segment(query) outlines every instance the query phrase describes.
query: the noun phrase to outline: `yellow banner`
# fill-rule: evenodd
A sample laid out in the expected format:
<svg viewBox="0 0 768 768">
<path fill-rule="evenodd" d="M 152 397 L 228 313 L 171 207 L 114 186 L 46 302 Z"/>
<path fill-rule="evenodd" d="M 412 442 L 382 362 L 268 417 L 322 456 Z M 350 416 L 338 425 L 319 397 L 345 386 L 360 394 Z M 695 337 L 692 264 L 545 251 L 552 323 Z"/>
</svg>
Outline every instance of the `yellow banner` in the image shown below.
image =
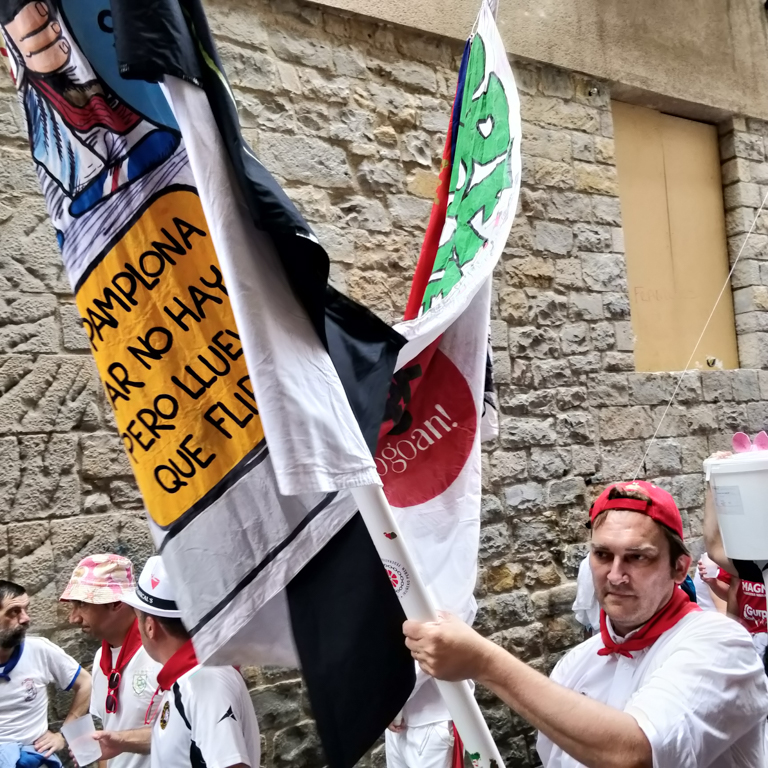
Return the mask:
<svg viewBox="0 0 768 768">
<path fill-rule="evenodd" d="M 192 191 L 174 190 L 155 200 L 87 278 L 77 294 L 77 303 L 107 395 L 113 405 L 119 431 L 132 465 L 148 511 L 154 522 L 165 527 L 176 521 L 232 470 L 264 437 L 232 310 L 198 196 Z"/>
</svg>

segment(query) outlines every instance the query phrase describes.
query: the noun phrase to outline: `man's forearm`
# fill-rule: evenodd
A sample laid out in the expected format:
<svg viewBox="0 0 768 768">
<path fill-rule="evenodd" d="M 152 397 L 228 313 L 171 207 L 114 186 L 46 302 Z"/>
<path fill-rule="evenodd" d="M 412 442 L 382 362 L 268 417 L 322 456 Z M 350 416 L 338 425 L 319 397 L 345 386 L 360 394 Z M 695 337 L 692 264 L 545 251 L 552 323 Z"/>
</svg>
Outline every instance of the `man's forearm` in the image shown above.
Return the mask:
<svg viewBox="0 0 768 768">
<path fill-rule="evenodd" d="M 703 529 L 707 554 L 714 562 L 727 572 L 734 576 L 738 575 L 730 559 L 726 556 L 723 544 L 715 507 L 711 486 L 707 484 L 705 495 Z"/>
<path fill-rule="evenodd" d="M 728 600 L 730 585 L 717 579 L 714 579 L 706 582 L 707 586 L 711 589 L 712 593 L 721 600 L 726 601 Z"/>
<path fill-rule="evenodd" d="M 495 651 L 489 651 L 487 670 L 478 681 L 493 691 L 513 709 L 573 758 L 588 768 L 652 768 L 652 750 L 647 738 L 632 716 L 563 687 L 512 656 L 495 645 Z"/>
<path fill-rule="evenodd" d="M 116 731 L 110 732 L 116 746 L 119 746 L 120 752 L 125 752 L 145 755 L 150 754 L 151 734 L 151 727 L 147 726 L 141 728 L 122 731 Z"/>
<path fill-rule="evenodd" d="M 85 670 L 81 670 L 73 689 L 74 691 L 74 697 L 68 713 L 64 721 L 69 722 L 85 715 L 89 712 L 89 708 L 91 695 L 91 678 Z"/>
</svg>

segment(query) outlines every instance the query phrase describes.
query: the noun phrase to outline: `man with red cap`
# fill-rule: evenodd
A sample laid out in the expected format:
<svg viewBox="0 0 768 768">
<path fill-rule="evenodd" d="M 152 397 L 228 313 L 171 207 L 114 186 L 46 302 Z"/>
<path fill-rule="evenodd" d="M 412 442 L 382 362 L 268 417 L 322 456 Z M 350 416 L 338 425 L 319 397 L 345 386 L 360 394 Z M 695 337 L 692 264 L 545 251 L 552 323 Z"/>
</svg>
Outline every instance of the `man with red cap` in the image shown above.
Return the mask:
<svg viewBox="0 0 768 768">
<path fill-rule="evenodd" d="M 600 608 L 600 632 L 564 655 L 549 679 L 447 614 L 436 622 L 405 624 L 406 643 L 424 671 L 443 680 L 475 679 L 490 689 L 539 730 L 538 751 L 545 768 L 673 768 L 752 768 L 765 765 L 764 736 L 768 705 L 766 678 L 746 630 L 719 613 L 701 611 L 680 588 L 692 561 L 683 540 L 682 518 L 671 496 L 651 483 L 639 481 L 611 485 L 598 497 L 590 512 L 591 540 L 590 561 Z"/>
<path fill-rule="evenodd" d="M 93 682 L 90 711 L 101 720 L 105 732 L 122 731 L 125 739 L 130 735 L 139 744 L 149 745 L 150 731 L 144 724 L 146 711 L 156 688 L 160 665 L 151 659 L 142 646 L 137 619 L 133 608 L 123 602 L 123 598 L 134 591 L 133 565 L 128 558 L 111 553 L 93 555 L 82 559 L 75 569 L 60 599 L 70 605 L 70 623 L 80 627 L 84 632 L 102 643 L 95 656 L 92 671 Z M 99 762 L 101 768 L 150 768 L 149 756 L 126 752 L 111 760 Z"/>
</svg>

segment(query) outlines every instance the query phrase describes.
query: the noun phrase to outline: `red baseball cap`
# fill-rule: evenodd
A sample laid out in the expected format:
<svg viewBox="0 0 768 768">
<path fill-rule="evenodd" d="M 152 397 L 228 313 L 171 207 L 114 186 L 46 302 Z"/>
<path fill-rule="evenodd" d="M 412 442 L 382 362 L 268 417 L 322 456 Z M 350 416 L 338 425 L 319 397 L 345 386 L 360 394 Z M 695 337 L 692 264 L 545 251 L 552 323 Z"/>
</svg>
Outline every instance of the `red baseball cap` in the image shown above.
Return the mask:
<svg viewBox="0 0 768 768">
<path fill-rule="evenodd" d="M 633 481 L 624 483 L 615 483 L 607 487 L 600 495 L 590 509 L 590 526 L 598 515 L 608 510 L 616 509 L 629 510 L 645 514 L 658 523 L 663 524 L 683 538 L 683 526 L 681 514 L 672 496 L 664 490 L 646 481 Z M 609 499 L 610 491 L 615 488 L 619 488 L 642 493 L 649 497 L 648 501 L 629 498 L 615 498 Z"/>
</svg>

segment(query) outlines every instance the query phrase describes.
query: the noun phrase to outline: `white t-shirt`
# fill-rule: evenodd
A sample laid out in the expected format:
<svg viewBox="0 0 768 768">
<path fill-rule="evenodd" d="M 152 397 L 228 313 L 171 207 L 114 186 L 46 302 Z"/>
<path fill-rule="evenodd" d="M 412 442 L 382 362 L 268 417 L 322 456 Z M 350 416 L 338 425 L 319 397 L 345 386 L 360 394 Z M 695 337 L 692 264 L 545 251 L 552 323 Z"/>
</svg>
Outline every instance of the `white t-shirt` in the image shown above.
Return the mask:
<svg viewBox="0 0 768 768">
<path fill-rule="evenodd" d="M 80 665 L 56 645 L 44 638 L 29 636 L 25 640 L 21 657 L 9 675 L 10 681 L 0 680 L 0 744 L 13 743 L 30 746 L 48 730 L 48 699 L 47 686 L 53 682 L 61 690 L 69 690 L 79 675 Z"/>
<path fill-rule="evenodd" d="M 102 649 L 98 649 L 94 659 L 92 675 L 92 690 L 90 708 L 91 714 L 100 718 L 105 730 L 120 731 L 140 728 L 145 725 L 145 717 L 153 695 L 157 688 L 157 675 L 162 666 L 151 659 L 142 646 L 132 658 L 123 671 L 120 682 L 117 713 L 106 713 L 106 699 L 108 691 L 108 681 L 100 667 Z M 150 755 L 125 753 L 108 761 L 109 768 L 150 768 Z M 112 649 L 112 665 L 114 666 L 120 651 L 120 647 Z"/>
<path fill-rule="evenodd" d="M 748 632 L 736 622 L 716 612 L 696 612 L 687 615 L 648 649 L 633 652 L 633 659 L 618 655 L 598 656 L 597 651 L 604 646 L 598 634 L 571 650 L 555 667 L 550 678 L 564 686 L 633 716 L 652 746 L 654 768 L 759 768 L 765 765 L 764 743 L 766 718 L 768 714 L 768 686 L 763 668 L 755 652 Z M 545 768 L 575 768 L 582 765 L 540 733 L 537 748 Z"/>
<path fill-rule="evenodd" d="M 402 713 L 402 724 L 410 728 L 414 728 L 441 723 L 451 722 L 452 718 L 434 678 L 424 673 L 416 662 L 416 683 L 413 692 L 403 708 Z M 475 686 L 474 681 L 469 681 L 472 691 Z"/>
<path fill-rule="evenodd" d="M 712 598 L 709 586 L 703 581 L 699 573 L 698 568 L 696 568 L 693 577 L 694 586 L 696 590 L 697 603 L 704 611 L 716 611 L 718 610 Z"/>
<path fill-rule="evenodd" d="M 451 716 L 433 678 L 425 674 L 417 665 L 417 680 L 414 691 L 402 710 L 403 724 L 408 727 L 418 727 L 452 720 Z"/>
<path fill-rule="evenodd" d="M 576 619 L 584 626 L 593 630 L 598 630 L 600 625 L 600 609 L 595 590 L 589 554 L 580 563 L 577 579 L 577 593 L 572 608 Z"/>
<path fill-rule="evenodd" d="M 227 768 L 241 763 L 256 768 L 260 766 L 260 739 L 258 725 L 251 700 L 242 677 L 233 667 L 209 667 L 198 665 L 180 677 L 170 690 L 164 693 L 153 722 L 151 753 L 151 768 L 199 768 Z"/>
</svg>

